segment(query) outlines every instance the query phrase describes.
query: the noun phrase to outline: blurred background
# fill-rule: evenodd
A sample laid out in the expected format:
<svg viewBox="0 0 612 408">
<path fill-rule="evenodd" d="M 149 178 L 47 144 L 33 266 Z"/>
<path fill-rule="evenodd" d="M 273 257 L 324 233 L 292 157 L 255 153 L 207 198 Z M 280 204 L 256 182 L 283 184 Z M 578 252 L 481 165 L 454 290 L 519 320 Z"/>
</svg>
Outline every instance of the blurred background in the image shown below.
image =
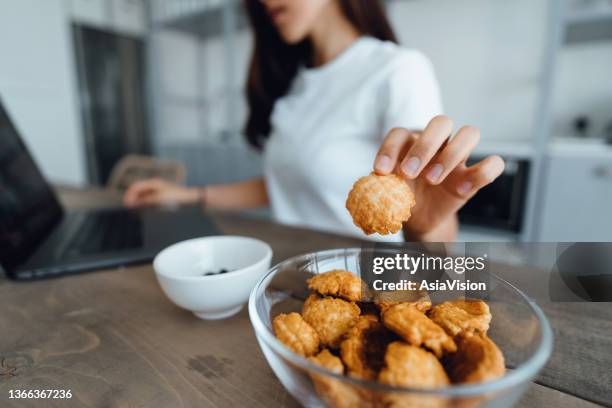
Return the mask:
<svg viewBox="0 0 612 408">
<path fill-rule="evenodd" d="M 248 148 L 241 133 L 246 114 L 243 85 L 251 50 L 251 36 L 240 0 L 0 0 L 0 97 L 47 178 L 59 185 L 121 187 L 113 178 L 113 170 L 125 155 L 151 156 L 177 165 L 187 184 L 205 184 L 241 180 L 261 174 L 259 155 Z M 389 0 L 386 7 L 402 45 L 422 50 L 432 60 L 441 86 L 446 113 L 458 123 L 474 124 L 482 129 L 482 142 L 476 155 L 501 154 L 508 162 L 505 174 L 491 186 L 480 192 L 461 213 L 461 241 L 610 241 L 612 237 L 612 17 L 612 0 Z"/>
</svg>

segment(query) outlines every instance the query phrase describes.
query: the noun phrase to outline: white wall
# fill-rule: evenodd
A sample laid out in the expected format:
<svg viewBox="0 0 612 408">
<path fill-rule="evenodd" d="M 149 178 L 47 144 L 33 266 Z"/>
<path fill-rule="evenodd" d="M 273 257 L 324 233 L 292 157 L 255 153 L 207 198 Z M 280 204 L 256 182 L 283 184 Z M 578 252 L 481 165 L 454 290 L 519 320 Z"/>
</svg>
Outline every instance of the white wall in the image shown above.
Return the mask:
<svg viewBox="0 0 612 408">
<path fill-rule="evenodd" d="M 532 136 L 535 110 L 538 96 L 538 84 L 546 38 L 546 1 L 518 0 L 509 1 L 491 0 L 415 0 L 392 2 L 389 8 L 389 15 L 402 45 L 419 49 L 429 56 L 433 63 L 440 82 L 447 114 L 454 118 L 456 123 L 469 123 L 481 127 L 483 139 L 526 139 Z"/>
<path fill-rule="evenodd" d="M 0 0 L 0 95 L 13 120 L 44 174 L 55 183 L 83 184 L 86 179 L 84 153 L 76 96 L 76 78 L 68 14 L 64 0 Z"/>
</svg>

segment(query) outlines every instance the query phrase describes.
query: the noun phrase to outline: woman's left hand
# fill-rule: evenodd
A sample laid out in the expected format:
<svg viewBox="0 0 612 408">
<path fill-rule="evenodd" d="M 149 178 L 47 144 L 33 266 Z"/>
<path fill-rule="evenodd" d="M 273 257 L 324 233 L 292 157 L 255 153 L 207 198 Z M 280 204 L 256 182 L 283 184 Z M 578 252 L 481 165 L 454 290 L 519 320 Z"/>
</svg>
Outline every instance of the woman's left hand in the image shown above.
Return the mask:
<svg viewBox="0 0 612 408">
<path fill-rule="evenodd" d="M 422 239 L 448 222 L 456 223 L 456 212 L 483 187 L 489 184 L 502 174 L 505 162 L 498 156 L 490 156 L 467 168 L 466 161 L 480 140 L 480 129 L 470 126 L 463 127 L 451 138 L 453 123 L 447 116 L 435 116 L 422 133 L 415 133 L 402 128 L 392 129 L 387 135 L 377 154 L 374 164 L 374 169 L 377 174 L 385 175 L 394 172 L 406 179 L 415 194 L 416 203 L 406 227 L 412 238 Z"/>
</svg>

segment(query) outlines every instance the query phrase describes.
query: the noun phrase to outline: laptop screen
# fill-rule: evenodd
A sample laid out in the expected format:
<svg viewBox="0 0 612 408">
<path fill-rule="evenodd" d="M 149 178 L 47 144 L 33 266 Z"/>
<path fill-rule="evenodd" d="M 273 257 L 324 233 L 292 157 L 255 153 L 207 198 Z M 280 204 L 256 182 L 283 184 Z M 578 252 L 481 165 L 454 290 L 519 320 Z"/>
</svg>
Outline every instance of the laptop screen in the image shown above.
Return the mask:
<svg viewBox="0 0 612 408">
<path fill-rule="evenodd" d="M 34 251 L 36 247 L 62 218 L 62 209 L 49 185 L 42 175 L 17 132 L 0 101 L 0 263 L 5 269 L 9 270 L 27 259 Z"/>
</svg>

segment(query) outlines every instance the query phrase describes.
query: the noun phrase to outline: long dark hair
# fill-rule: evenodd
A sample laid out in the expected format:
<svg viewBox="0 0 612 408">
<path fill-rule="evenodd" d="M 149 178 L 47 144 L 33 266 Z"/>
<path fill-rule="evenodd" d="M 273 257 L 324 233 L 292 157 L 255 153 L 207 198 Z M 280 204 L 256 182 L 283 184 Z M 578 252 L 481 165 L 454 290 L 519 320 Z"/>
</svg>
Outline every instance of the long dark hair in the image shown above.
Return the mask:
<svg viewBox="0 0 612 408">
<path fill-rule="evenodd" d="M 278 99 L 286 94 L 299 67 L 310 62 L 311 54 L 310 42 L 305 40 L 297 44 L 289 44 L 285 43 L 272 23 L 261 0 L 244 0 L 254 34 L 254 47 L 247 80 L 247 97 L 249 112 L 245 128 L 245 132 L 248 142 L 257 149 L 261 149 L 271 130 L 270 116 L 275 103 Z M 340 0 L 342 11 L 360 34 L 372 36 L 381 40 L 397 42 L 396 37 L 386 16 L 383 0 Z"/>
</svg>

